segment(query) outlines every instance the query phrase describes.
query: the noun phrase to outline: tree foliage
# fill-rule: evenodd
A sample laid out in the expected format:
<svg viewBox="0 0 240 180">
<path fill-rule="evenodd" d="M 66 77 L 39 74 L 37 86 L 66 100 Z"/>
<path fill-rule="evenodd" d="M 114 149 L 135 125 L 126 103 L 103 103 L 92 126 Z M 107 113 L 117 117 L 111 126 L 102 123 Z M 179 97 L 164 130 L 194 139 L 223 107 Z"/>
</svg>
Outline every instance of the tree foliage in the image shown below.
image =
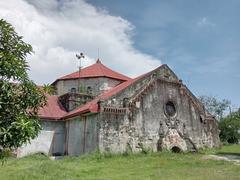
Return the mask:
<svg viewBox="0 0 240 180">
<path fill-rule="evenodd" d="M 4 152 L 5 149 L 11 150 L 15 148 L 19 147 L 25 143 L 36 137 L 38 133 L 41 128 L 37 118 L 37 114 L 38 108 L 44 105 L 46 101 L 45 96 L 43 90 L 38 87 L 34 82 L 30 80 L 27 73 L 28 65 L 26 60 L 26 56 L 32 52 L 32 47 L 24 42 L 22 37 L 17 34 L 11 24 L 7 23 L 5 20 L 1 19 L 0 22 L 0 154 Z"/>
<path fill-rule="evenodd" d="M 231 143 L 238 143 L 240 140 L 240 110 L 236 112 L 234 112 L 225 117 L 220 120 L 219 125 L 220 133 L 220 137 L 221 141 Z"/>
<path fill-rule="evenodd" d="M 210 114 L 211 113 L 213 115 L 219 120 L 223 117 L 224 113 L 229 107 L 231 103 L 230 101 L 225 99 L 221 100 L 216 99 L 218 98 L 207 96 L 200 96 L 199 99 L 203 104 Z"/>
</svg>

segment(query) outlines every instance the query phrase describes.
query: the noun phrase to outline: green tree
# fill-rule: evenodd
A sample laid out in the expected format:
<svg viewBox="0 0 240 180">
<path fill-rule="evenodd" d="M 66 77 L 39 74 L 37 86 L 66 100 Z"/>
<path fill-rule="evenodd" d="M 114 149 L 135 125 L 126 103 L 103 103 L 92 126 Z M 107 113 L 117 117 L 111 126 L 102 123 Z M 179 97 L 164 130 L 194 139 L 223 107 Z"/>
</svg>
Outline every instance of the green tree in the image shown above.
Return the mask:
<svg viewBox="0 0 240 180">
<path fill-rule="evenodd" d="M 236 112 L 234 112 L 225 117 L 220 120 L 219 125 L 220 133 L 220 137 L 221 141 L 231 143 L 238 143 L 240 140 L 240 110 Z"/>
<path fill-rule="evenodd" d="M 231 103 L 230 101 L 225 99 L 221 100 L 216 99 L 218 98 L 207 96 L 200 96 L 199 99 L 208 111 L 210 113 L 213 115 L 219 120 L 223 117 L 225 111 L 229 108 Z"/>
<path fill-rule="evenodd" d="M 32 53 L 32 49 L 31 45 L 25 43 L 22 39 L 22 37 L 17 34 L 11 24 L 7 23 L 5 20 L 1 19 L 0 22 L 0 158 L 4 158 L 6 151 L 10 151 L 14 149 L 19 147 L 25 143 L 29 142 L 31 139 L 36 137 L 41 128 L 37 116 L 38 108 L 44 106 L 46 102 L 46 98 L 42 88 L 38 88 L 34 82 L 30 80 L 27 73 L 28 66 L 26 59 L 27 55 Z"/>
</svg>

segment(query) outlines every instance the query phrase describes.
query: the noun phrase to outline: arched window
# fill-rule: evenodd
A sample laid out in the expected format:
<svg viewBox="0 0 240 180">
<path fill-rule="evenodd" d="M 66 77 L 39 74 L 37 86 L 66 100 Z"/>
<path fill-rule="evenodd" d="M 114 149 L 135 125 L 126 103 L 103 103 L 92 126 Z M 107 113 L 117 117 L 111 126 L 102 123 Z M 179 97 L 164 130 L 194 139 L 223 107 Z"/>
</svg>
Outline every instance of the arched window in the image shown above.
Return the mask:
<svg viewBox="0 0 240 180">
<path fill-rule="evenodd" d="M 129 98 L 125 98 L 127 97 L 123 98 L 123 107 L 126 108 L 128 107 L 129 103 Z"/>
<path fill-rule="evenodd" d="M 167 116 L 172 117 L 176 115 L 176 108 L 173 102 L 172 101 L 168 101 L 165 105 L 165 112 Z"/>
<path fill-rule="evenodd" d="M 71 88 L 71 93 L 76 93 L 76 88 Z"/>
<path fill-rule="evenodd" d="M 93 87 L 89 86 L 87 88 L 87 94 L 92 94 L 92 88 Z"/>
</svg>

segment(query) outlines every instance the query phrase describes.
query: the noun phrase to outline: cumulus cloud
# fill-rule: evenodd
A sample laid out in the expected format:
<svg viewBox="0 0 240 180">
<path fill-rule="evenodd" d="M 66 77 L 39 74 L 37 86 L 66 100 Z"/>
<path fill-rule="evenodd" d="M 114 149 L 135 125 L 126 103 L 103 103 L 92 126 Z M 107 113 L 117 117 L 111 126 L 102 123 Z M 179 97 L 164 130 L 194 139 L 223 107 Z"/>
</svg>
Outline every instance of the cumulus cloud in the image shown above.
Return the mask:
<svg viewBox="0 0 240 180">
<path fill-rule="evenodd" d="M 30 77 L 38 83 L 51 83 L 58 77 L 77 70 L 77 61 L 75 57 L 75 53 L 83 52 L 86 56 L 83 65 L 85 66 L 93 63 L 97 59 L 99 49 L 100 58 L 102 62 L 113 69 L 131 76 L 135 76 L 150 70 L 160 65 L 160 60 L 141 52 L 134 48 L 131 36 L 134 28 L 130 22 L 120 17 L 110 15 L 107 11 L 99 9 L 88 3 L 83 0 L 20 0 L 9 0 L 7 1 L 0 1 L 0 18 L 5 19 L 13 25 L 18 33 L 24 37 L 24 40 L 32 45 L 35 53 L 28 57 L 30 68 Z"/>
</svg>

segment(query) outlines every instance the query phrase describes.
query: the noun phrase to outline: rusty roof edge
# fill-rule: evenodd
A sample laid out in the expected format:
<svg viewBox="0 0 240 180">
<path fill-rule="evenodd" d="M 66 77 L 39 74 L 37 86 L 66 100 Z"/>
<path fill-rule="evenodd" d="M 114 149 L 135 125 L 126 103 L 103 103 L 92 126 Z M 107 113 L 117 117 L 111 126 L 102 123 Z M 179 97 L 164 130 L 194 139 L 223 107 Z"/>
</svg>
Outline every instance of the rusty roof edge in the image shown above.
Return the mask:
<svg viewBox="0 0 240 180">
<path fill-rule="evenodd" d="M 67 114 L 60 119 L 67 121 L 65 120 L 68 120 L 70 118 L 72 118 L 85 113 L 91 112 L 89 108 L 81 112 L 77 112 L 73 114 L 67 115 Z"/>
</svg>

